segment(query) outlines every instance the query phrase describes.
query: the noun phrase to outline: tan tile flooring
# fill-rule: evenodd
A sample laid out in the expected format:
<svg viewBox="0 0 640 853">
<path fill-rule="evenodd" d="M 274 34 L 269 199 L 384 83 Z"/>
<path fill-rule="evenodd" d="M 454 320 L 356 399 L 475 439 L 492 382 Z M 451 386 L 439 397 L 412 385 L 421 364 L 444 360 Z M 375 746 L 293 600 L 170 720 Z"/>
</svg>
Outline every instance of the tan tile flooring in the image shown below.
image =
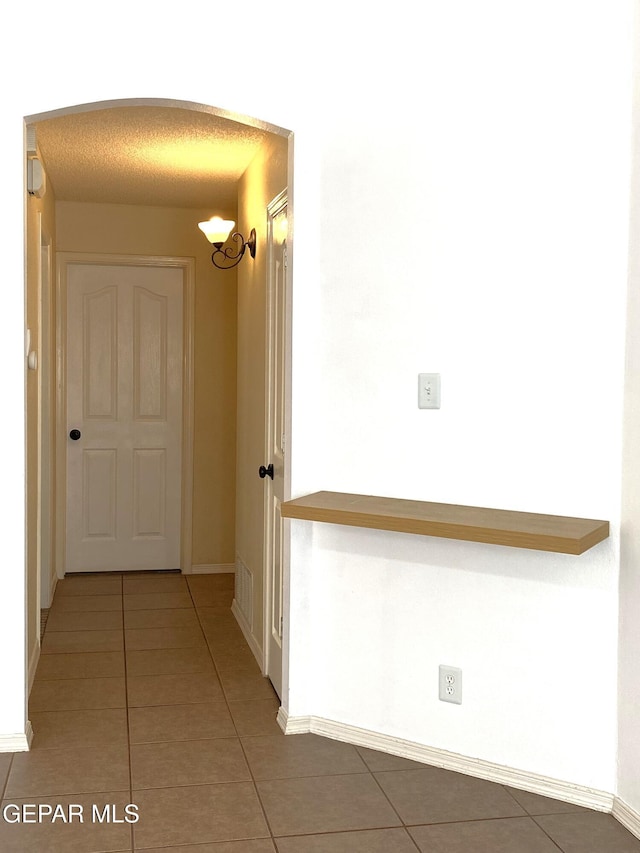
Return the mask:
<svg viewBox="0 0 640 853">
<path fill-rule="evenodd" d="M 312 735 L 283 736 L 275 721 L 278 702 L 269 683 L 263 678 L 231 614 L 234 576 L 124 575 L 75 576 L 59 583 L 45 630 L 40 663 L 30 700 L 30 717 L 36 735 L 31 753 L 0 754 L 0 786 L 4 804 L 82 805 L 84 822 L 11 824 L 0 818 L 0 852 L 7 853 L 248 853 L 606 853 L 640 853 L 640 842 L 608 815 L 596 813 L 503 786 Z M 121 822 L 128 802 L 139 806 L 138 824 L 91 822 L 92 806 L 113 805 Z"/>
</svg>

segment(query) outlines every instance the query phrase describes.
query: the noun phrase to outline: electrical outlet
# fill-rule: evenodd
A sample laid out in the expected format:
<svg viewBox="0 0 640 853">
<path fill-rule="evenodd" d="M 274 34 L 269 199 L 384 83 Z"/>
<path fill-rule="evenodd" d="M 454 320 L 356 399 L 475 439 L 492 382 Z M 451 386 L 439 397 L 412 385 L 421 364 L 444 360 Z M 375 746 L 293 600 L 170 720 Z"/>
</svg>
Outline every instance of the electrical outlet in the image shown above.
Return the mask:
<svg viewBox="0 0 640 853">
<path fill-rule="evenodd" d="M 441 665 L 439 666 L 439 700 L 456 704 L 462 704 L 462 670 L 459 668 Z"/>
</svg>

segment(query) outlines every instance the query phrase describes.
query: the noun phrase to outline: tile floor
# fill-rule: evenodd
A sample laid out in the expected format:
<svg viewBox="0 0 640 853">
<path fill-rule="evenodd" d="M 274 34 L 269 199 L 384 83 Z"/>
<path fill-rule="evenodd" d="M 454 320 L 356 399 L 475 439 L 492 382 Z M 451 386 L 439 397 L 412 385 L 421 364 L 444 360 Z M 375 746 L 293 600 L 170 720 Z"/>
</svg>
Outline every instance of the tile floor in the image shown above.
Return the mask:
<svg viewBox="0 0 640 853">
<path fill-rule="evenodd" d="M 10 823 L 0 815 L 0 851 L 8 853 L 324 853 L 640 853 L 640 842 L 609 816 L 480 780 L 312 735 L 283 736 L 275 721 L 278 703 L 269 683 L 263 678 L 231 614 L 234 576 L 101 575 L 72 577 L 59 583 L 47 622 L 39 667 L 30 700 L 30 716 L 36 736 L 30 753 L 0 754 L 0 789 L 9 820 L 19 813 L 34 821 L 37 805 L 55 807 L 67 817 L 73 805 L 73 821 Z M 119 822 L 93 821 L 94 804 L 101 816 L 106 804 Z M 134 825 L 123 821 L 128 803 L 138 806 L 140 820 Z"/>
</svg>

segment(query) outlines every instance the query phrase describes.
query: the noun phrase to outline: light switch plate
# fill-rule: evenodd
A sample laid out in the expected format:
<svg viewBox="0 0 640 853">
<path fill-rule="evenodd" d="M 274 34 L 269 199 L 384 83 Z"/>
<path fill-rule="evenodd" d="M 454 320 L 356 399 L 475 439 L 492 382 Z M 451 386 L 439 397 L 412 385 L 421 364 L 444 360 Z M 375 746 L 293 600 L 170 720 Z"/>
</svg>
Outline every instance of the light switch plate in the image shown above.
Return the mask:
<svg viewBox="0 0 640 853">
<path fill-rule="evenodd" d="M 418 406 L 421 409 L 439 409 L 441 396 L 440 389 L 440 374 L 434 373 L 421 373 L 419 377 Z"/>
</svg>

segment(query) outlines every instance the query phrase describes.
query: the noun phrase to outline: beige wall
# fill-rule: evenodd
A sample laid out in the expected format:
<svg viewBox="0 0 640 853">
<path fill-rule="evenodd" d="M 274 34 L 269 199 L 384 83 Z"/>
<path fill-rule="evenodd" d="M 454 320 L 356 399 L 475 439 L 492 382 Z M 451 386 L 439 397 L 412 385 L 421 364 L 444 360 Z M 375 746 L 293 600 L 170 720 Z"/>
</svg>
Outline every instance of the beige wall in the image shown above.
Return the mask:
<svg viewBox="0 0 640 853">
<path fill-rule="evenodd" d="M 263 648 L 263 558 L 264 536 L 264 483 L 258 476 L 258 468 L 269 461 L 265 459 L 265 337 L 266 315 L 265 289 L 266 275 L 266 209 L 269 202 L 287 186 L 287 160 L 288 144 L 285 138 L 273 136 L 255 157 L 240 181 L 238 207 L 238 228 L 245 236 L 253 226 L 257 234 L 257 250 L 255 260 L 243 260 L 238 269 L 238 394 L 236 533 L 236 551 L 239 558 L 248 567 L 253 579 L 253 617 L 252 632 L 258 647 Z"/>
<path fill-rule="evenodd" d="M 27 647 L 29 671 L 32 678 L 40 643 L 40 613 L 38 563 L 38 459 L 40 409 L 39 392 L 39 376 L 45 359 L 52 357 L 53 353 L 38 352 L 38 338 L 40 331 L 40 271 L 41 233 L 45 233 L 55 246 L 55 200 L 53 188 L 49 185 L 43 198 L 39 199 L 34 196 L 26 195 L 27 266 L 26 301 L 27 326 L 31 333 L 31 349 L 37 352 L 39 363 L 38 369 L 26 371 L 27 428 L 26 433 L 27 481 Z M 50 297 L 53 302 L 53 292 Z"/>
<path fill-rule="evenodd" d="M 212 267 L 210 246 L 196 225 L 216 212 L 233 217 L 234 211 L 227 211 L 66 202 L 59 202 L 56 207 L 58 251 L 195 257 L 196 267 L 195 308 L 195 383 L 193 511 L 193 566 L 234 563 L 235 508 L 236 350 L 236 271 L 219 271 Z"/>
</svg>

